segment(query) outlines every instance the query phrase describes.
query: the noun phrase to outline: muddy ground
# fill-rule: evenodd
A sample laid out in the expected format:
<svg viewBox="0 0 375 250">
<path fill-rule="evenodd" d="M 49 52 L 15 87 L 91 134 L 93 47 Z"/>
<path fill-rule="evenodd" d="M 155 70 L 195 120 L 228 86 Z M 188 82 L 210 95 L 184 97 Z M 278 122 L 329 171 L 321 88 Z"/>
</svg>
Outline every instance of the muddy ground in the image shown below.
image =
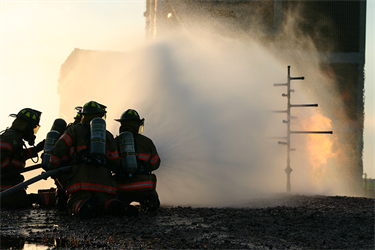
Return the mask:
<svg viewBox="0 0 375 250">
<path fill-rule="evenodd" d="M 374 249 L 374 218 L 375 200 L 370 198 L 331 196 L 314 196 L 282 195 L 275 199 L 262 199 L 252 200 L 243 207 L 231 208 L 168 207 L 163 205 L 159 211 L 153 214 L 141 212 L 139 218 L 117 217 L 106 216 L 85 221 L 80 221 L 66 212 L 51 208 L 35 208 L 19 210 L 13 210 L 1 209 L 1 249 L 22 249 L 25 243 L 43 244 L 51 249 L 202 249 L 206 248 L 213 249 Z"/>
</svg>

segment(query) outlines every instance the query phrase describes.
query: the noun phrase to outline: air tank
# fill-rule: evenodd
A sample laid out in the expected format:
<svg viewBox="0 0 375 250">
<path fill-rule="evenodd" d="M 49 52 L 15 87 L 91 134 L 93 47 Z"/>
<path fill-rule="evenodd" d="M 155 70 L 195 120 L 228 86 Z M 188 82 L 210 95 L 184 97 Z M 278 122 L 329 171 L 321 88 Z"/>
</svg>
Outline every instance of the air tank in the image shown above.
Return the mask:
<svg viewBox="0 0 375 250">
<path fill-rule="evenodd" d="M 66 128 L 67 124 L 65 120 L 61 118 L 56 118 L 51 128 L 51 131 L 54 130 L 60 133 L 60 135 L 63 134 Z"/>
<path fill-rule="evenodd" d="M 137 169 L 137 161 L 134 143 L 134 138 L 132 133 L 127 131 L 120 133 L 118 140 L 119 140 L 120 153 L 122 164 L 123 171 L 128 174 L 130 174 L 134 173 Z"/>
<path fill-rule="evenodd" d="M 51 154 L 51 150 L 56 143 L 57 141 L 60 137 L 60 133 L 54 130 L 51 130 L 51 131 L 47 133 L 46 140 L 44 146 L 44 151 L 42 159 L 42 168 L 45 169 L 48 165 L 50 158 Z"/>
<path fill-rule="evenodd" d="M 105 157 L 106 155 L 106 123 L 104 119 L 100 118 L 94 118 L 90 123 L 90 138 L 91 142 L 90 147 L 90 156 L 91 156 L 95 158 Z"/>
</svg>

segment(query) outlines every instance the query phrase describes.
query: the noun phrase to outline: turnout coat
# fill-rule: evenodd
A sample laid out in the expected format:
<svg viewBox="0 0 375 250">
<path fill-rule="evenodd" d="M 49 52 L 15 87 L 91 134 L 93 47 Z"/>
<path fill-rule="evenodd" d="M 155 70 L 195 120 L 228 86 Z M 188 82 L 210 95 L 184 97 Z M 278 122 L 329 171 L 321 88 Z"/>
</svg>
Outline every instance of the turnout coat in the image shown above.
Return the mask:
<svg viewBox="0 0 375 250">
<path fill-rule="evenodd" d="M 24 143 L 23 139 L 17 131 L 13 129 L 7 129 L 4 133 L 0 135 L 0 141 L 1 173 L 0 192 L 4 191 L 24 181 L 24 177 L 19 171 L 25 168 L 26 160 L 37 156 L 39 151 L 34 147 L 26 148 L 23 147 Z M 22 207 L 29 206 L 30 204 L 25 190 L 20 190 L 20 191 L 8 197 L 5 197 L 1 202 L 1 206 Z"/>
<path fill-rule="evenodd" d="M 116 195 L 116 184 L 113 180 L 111 171 L 117 171 L 120 164 L 120 160 L 113 135 L 108 131 L 106 131 L 106 166 L 101 166 L 84 163 L 82 159 L 88 153 L 89 147 L 89 124 L 79 123 L 81 124 L 74 125 L 67 129 L 57 142 L 51 151 L 51 155 L 50 159 L 49 168 L 54 169 L 60 167 L 65 162 L 74 162 L 70 178 L 67 183 L 67 193 L 71 194 L 78 191 L 91 191 Z"/>
<path fill-rule="evenodd" d="M 158 169 L 160 165 L 161 161 L 156 149 L 155 145 L 151 139 L 141 134 L 135 133 L 133 132 L 138 170 L 130 177 L 124 177 L 116 178 L 118 191 L 121 198 L 122 194 L 130 193 L 134 193 L 142 191 L 151 191 L 156 189 L 156 176 L 150 172 Z M 118 137 L 116 137 L 117 144 L 118 150 L 119 148 Z"/>
</svg>

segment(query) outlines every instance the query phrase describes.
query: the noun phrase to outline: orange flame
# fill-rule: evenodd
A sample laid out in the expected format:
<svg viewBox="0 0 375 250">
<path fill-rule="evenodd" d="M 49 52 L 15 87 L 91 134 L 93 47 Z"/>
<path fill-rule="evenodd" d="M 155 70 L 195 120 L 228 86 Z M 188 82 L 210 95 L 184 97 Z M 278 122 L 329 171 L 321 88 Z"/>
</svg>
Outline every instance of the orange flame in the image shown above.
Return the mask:
<svg viewBox="0 0 375 250">
<path fill-rule="evenodd" d="M 316 183 L 319 183 L 325 175 L 328 159 L 335 156 L 336 154 L 332 152 L 332 149 L 334 141 L 334 136 L 327 134 L 309 134 L 307 138 L 307 146 L 309 157 L 310 162 L 312 167 L 311 172 L 314 179 Z M 310 120 L 303 125 L 304 129 L 308 131 L 328 131 L 332 130 L 332 122 L 329 118 L 322 115 L 319 110 L 312 116 L 308 119 Z"/>
</svg>

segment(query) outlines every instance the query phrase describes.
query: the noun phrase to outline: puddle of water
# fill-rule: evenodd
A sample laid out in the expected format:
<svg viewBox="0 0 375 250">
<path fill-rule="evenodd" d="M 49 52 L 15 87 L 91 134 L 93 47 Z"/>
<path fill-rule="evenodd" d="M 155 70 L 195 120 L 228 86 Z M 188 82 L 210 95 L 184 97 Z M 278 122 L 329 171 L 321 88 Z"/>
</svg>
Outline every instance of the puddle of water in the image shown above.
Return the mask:
<svg viewBox="0 0 375 250">
<path fill-rule="evenodd" d="M 14 249 L 33 250 L 33 249 L 40 250 L 45 250 L 50 248 L 54 246 L 48 246 L 43 244 L 39 244 L 28 242 L 27 242 L 25 238 L 15 237 L 17 238 L 7 237 L 1 236 L 1 240 L 0 247 L 2 249 Z"/>
<path fill-rule="evenodd" d="M 29 241 L 31 240 L 23 237 L 17 237 L 1 236 L 0 241 L 0 249 L 9 249 L 32 250 L 41 250 L 65 248 L 70 248 L 75 245 L 73 241 L 63 240 L 59 239 L 49 238 L 35 240 Z"/>
<path fill-rule="evenodd" d="M 0 248 L 3 249 L 23 249 L 23 248 L 25 244 L 25 240 L 22 238 L 15 238 L 5 237 L 1 236 Z"/>
<path fill-rule="evenodd" d="M 31 244 L 25 243 L 24 247 L 21 249 L 26 250 L 44 250 L 51 249 L 51 247 L 40 245 L 35 244 Z"/>
</svg>

